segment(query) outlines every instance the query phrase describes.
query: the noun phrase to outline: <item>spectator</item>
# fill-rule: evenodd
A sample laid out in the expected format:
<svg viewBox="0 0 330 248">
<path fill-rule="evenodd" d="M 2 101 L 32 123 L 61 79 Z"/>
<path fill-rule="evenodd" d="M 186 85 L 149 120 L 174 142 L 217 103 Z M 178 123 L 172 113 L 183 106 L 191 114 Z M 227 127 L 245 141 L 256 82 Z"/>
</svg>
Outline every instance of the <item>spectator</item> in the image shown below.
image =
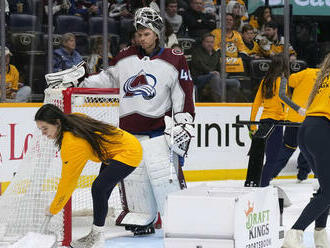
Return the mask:
<svg viewBox="0 0 330 248">
<path fill-rule="evenodd" d="M 233 30 L 234 20 L 233 14 L 226 14 L 226 71 L 234 73 L 239 72 L 244 72 L 244 68 L 242 59 L 238 56 L 240 52 L 244 50 L 244 44 L 241 36 L 238 31 Z M 221 49 L 221 29 L 215 29 L 211 32 L 215 37 L 214 48 L 215 50 L 220 49 Z"/>
<path fill-rule="evenodd" d="M 248 71 L 248 64 L 249 66 L 251 60 L 254 59 L 258 59 L 262 57 L 262 53 L 261 49 L 259 45 L 254 39 L 255 34 L 252 26 L 248 24 L 247 24 L 243 26 L 242 30 L 243 48 L 239 53 L 240 57 L 242 57 L 244 63 L 245 69 L 245 71 Z"/>
<path fill-rule="evenodd" d="M 216 14 L 217 10 L 215 5 L 215 1 L 211 0 L 203 0 L 203 13 L 207 13 L 212 15 L 215 16 L 216 16 L 217 12 Z"/>
<path fill-rule="evenodd" d="M 258 7 L 252 15 L 251 15 L 249 24 L 255 29 L 256 34 L 258 34 L 263 35 L 265 26 L 266 23 L 272 21 L 272 11 L 270 6 L 262 6 Z"/>
<path fill-rule="evenodd" d="M 221 57 L 220 50 L 215 50 L 214 47 L 215 37 L 211 33 L 207 33 L 203 35 L 201 44 L 194 49 L 192 53 L 191 70 L 195 85 L 196 85 L 200 101 L 222 102 L 222 83 L 220 75 L 221 67 L 220 61 Z M 240 82 L 235 79 L 226 79 L 225 81 L 226 85 L 237 91 L 240 87 Z"/>
<path fill-rule="evenodd" d="M 233 29 L 237 31 L 241 32 L 241 31 L 243 27 L 246 23 L 248 19 L 248 15 L 246 10 L 245 5 L 240 4 L 237 0 L 230 0 L 226 7 L 226 13 L 229 13 L 233 15 L 234 19 L 234 24 Z"/>
<path fill-rule="evenodd" d="M 12 56 L 12 54 L 9 49 L 5 46 L 5 57 L 6 69 L 5 67 L 6 74 L 5 78 L 6 86 L 6 101 L 9 102 L 15 102 L 17 98 L 18 99 L 20 100 L 21 101 L 26 100 L 31 93 L 31 88 L 27 86 L 26 87 L 25 89 L 21 90 L 19 90 L 19 73 L 17 69 L 14 65 L 10 64 L 10 56 Z M 18 91 L 20 92 L 18 98 L 17 97 L 16 92 L 18 95 Z M 0 95 L 1 97 L 1 93 L 0 91 Z"/>
<path fill-rule="evenodd" d="M 197 40 L 200 40 L 200 37 L 204 34 L 211 31 L 212 30 L 216 27 L 215 16 L 210 14 L 203 13 L 203 0 L 190 0 L 190 8 L 184 12 L 183 17 L 183 21 L 186 28 L 187 26 L 189 36 Z"/>
<path fill-rule="evenodd" d="M 283 36 L 279 37 L 278 32 L 278 24 L 272 21 L 265 24 L 265 29 L 264 36 L 260 37 L 260 36 L 256 38 L 262 50 L 264 56 L 266 57 L 270 57 L 277 54 L 282 53 L 283 53 L 284 49 L 284 38 Z M 292 46 L 290 44 L 289 47 L 290 61 L 292 61 L 296 59 L 296 53 Z"/>
<path fill-rule="evenodd" d="M 25 14 L 30 13 L 30 8 L 29 1 L 27 0 L 8 0 L 9 7 L 10 13 L 23 13 Z"/>
<path fill-rule="evenodd" d="M 167 0 L 166 3 L 165 14 L 165 18 L 171 25 L 173 29 L 174 33 L 179 34 L 177 33 L 183 34 L 184 30 L 182 30 L 183 26 L 182 25 L 183 19 L 182 21 L 182 16 L 177 13 L 178 9 L 178 5 L 177 0 Z"/>
<path fill-rule="evenodd" d="M 178 42 L 177 37 L 172 28 L 171 24 L 166 20 L 165 21 L 165 42 L 164 47 L 167 48 L 171 48 L 173 44 L 178 44 Z"/>
<path fill-rule="evenodd" d="M 92 53 L 89 57 L 87 61 L 87 64 L 89 69 L 89 73 L 98 73 L 101 71 L 103 64 L 103 39 L 104 38 L 100 37 L 95 42 L 92 49 Z M 111 44 L 111 40 L 109 38 L 108 41 L 108 64 L 113 57 L 110 51 Z"/>
<path fill-rule="evenodd" d="M 76 49 L 76 42 L 75 35 L 71 33 L 66 33 L 62 35 L 62 47 L 59 48 L 54 51 L 53 66 L 53 72 L 57 72 L 63 70 L 71 68 L 73 66 L 78 64 L 83 60 L 81 56 Z"/>
<path fill-rule="evenodd" d="M 71 4 L 69 11 L 69 14 L 74 15 L 76 15 L 84 17 L 86 19 L 88 19 L 89 16 L 95 16 L 99 15 L 99 9 L 95 2 L 98 0 L 70 0 L 70 4 Z"/>
<path fill-rule="evenodd" d="M 63 15 L 68 14 L 68 12 L 70 8 L 71 5 L 69 0 L 54 0 L 53 3 L 53 9 L 52 7 L 54 23 L 56 23 L 56 19 L 58 15 Z M 48 0 L 43 0 L 43 5 L 44 17 L 43 19 L 45 24 L 49 23 L 48 22 Z"/>
</svg>

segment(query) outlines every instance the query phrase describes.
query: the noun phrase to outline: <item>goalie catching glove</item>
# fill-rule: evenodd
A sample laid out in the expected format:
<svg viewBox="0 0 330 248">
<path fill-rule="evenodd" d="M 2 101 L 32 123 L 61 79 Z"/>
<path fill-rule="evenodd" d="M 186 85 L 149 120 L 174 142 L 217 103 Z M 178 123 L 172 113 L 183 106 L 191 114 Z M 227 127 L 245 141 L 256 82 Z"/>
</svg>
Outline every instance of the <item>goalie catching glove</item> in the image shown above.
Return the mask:
<svg viewBox="0 0 330 248">
<path fill-rule="evenodd" d="M 50 88 L 61 88 L 78 87 L 79 85 L 84 79 L 88 74 L 86 63 L 83 61 L 78 64 L 73 66 L 72 68 L 57 72 L 53 73 L 46 74 L 45 77 L 47 84 Z"/>
<path fill-rule="evenodd" d="M 188 113 L 179 113 L 174 115 L 174 122 L 171 117 L 167 116 L 164 117 L 165 124 L 165 128 L 164 132 L 166 140 L 170 148 L 172 148 L 174 152 L 183 157 L 187 154 L 189 147 L 191 139 L 194 135 L 194 129 L 192 125 L 193 117 Z M 173 135 L 173 141 L 171 136 L 171 135 Z"/>
</svg>

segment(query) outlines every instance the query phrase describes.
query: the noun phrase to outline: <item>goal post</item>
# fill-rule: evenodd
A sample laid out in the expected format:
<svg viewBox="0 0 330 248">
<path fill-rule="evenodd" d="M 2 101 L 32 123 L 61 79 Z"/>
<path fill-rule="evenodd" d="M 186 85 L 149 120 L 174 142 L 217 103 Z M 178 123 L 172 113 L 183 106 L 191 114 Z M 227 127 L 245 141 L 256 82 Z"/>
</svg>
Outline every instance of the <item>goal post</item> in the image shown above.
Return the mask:
<svg viewBox="0 0 330 248">
<path fill-rule="evenodd" d="M 39 231 L 43 221 L 46 207 L 49 206 L 55 195 L 61 174 L 61 169 L 62 165 L 61 161 L 60 154 L 53 141 L 48 139 L 41 134 L 40 130 L 35 127 L 27 152 L 9 186 L 0 198 L 0 242 L 8 240 L 15 240 L 30 231 Z M 119 125 L 119 88 L 104 88 L 100 89 L 88 88 L 73 88 L 61 89 L 62 88 L 53 89 L 49 88 L 45 90 L 45 97 L 44 104 L 50 103 L 56 105 L 66 113 L 84 113 L 91 117 L 111 124 L 115 126 Z M 73 215 L 92 215 L 92 199 L 90 190 L 92 183 L 98 174 L 101 163 L 96 163 L 88 160 L 79 179 L 78 184 L 70 200 L 63 210 L 51 219 L 49 227 L 49 232 L 55 233 L 62 246 L 69 246 L 72 238 L 72 224 L 71 220 Z M 113 192 L 109 200 L 109 213 L 114 221 L 122 210 L 121 201 L 118 186 Z"/>
</svg>

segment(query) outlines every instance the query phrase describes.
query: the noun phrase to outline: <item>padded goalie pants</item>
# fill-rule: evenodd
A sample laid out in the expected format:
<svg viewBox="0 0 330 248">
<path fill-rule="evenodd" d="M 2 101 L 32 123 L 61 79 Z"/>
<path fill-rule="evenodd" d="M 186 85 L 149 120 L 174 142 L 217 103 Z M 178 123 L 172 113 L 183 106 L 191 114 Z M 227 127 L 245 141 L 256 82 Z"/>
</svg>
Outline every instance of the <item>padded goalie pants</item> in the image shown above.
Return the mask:
<svg viewBox="0 0 330 248">
<path fill-rule="evenodd" d="M 108 200 L 113 190 L 117 183 L 126 177 L 136 169 L 133 167 L 116 160 L 109 159 L 107 162 L 108 165 L 102 163 L 99 174 L 93 182 L 91 192 L 92 190 L 93 208 L 93 224 L 97 226 L 104 226 L 106 217 L 108 212 Z"/>
</svg>

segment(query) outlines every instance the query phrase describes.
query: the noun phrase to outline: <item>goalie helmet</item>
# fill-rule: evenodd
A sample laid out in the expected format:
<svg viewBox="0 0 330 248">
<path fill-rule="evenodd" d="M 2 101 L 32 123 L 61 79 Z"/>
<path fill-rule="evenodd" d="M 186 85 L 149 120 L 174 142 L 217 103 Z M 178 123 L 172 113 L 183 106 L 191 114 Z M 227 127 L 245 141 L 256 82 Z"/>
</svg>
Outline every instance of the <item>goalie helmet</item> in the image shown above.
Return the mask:
<svg viewBox="0 0 330 248">
<path fill-rule="evenodd" d="M 148 7 L 144 7 L 137 10 L 135 14 L 134 23 L 136 30 L 138 29 L 138 25 L 141 25 L 147 28 L 149 28 L 156 33 L 158 37 L 160 37 L 160 33 L 164 25 L 163 21 L 161 17 L 157 11 L 152 8 Z"/>
</svg>

